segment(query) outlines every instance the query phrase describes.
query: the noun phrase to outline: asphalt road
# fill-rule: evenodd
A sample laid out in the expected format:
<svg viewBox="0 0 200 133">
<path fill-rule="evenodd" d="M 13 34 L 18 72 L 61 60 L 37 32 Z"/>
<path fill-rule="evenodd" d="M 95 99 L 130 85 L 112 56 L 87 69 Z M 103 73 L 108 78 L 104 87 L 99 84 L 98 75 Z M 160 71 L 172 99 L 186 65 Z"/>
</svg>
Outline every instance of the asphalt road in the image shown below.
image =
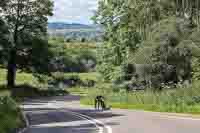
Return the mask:
<svg viewBox="0 0 200 133">
<path fill-rule="evenodd" d="M 196 118 L 191 118 L 190 116 L 173 114 L 161 113 L 146 112 L 142 111 L 126 110 L 115 109 L 110 111 L 100 112 L 102 111 L 96 111 L 89 107 L 81 106 L 79 100 L 79 96 L 66 96 L 62 97 L 57 97 L 45 99 L 29 100 L 23 104 L 23 108 L 29 120 L 30 127 L 24 133 L 200 133 L 200 119 Z"/>
</svg>

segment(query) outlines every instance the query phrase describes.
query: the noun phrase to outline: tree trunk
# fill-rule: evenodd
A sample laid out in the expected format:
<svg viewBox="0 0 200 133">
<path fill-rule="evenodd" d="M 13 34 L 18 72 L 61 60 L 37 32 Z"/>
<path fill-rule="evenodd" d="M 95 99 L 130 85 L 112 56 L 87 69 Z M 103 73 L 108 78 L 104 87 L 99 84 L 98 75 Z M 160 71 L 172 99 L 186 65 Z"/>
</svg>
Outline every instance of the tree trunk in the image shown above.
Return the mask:
<svg viewBox="0 0 200 133">
<path fill-rule="evenodd" d="M 16 73 L 16 50 L 11 50 L 10 53 L 10 57 L 8 62 L 7 71 L 8 71 L 7 74 L 7 87 L 10 89 L 14 89 L 15 85 Z"/>
</svg>

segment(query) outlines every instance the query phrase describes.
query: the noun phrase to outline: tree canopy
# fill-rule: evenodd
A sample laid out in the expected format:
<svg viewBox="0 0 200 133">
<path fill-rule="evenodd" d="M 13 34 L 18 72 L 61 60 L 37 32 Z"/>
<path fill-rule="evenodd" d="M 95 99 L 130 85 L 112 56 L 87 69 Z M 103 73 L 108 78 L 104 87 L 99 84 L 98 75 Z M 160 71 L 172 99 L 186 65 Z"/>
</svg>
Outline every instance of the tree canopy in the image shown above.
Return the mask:
<svg viewBox="0 0 200 133">
<path fill-rule="evenodd" d="M 9 33 L 10 43 L 4 43 L 4 45 L 7 44 L 9 48 L 7 54 L 8 60 L 7 64 L 8 74 L 7 78 L 9 87 L 13 87 L 15 85 L 15 81 L 16 69 L 19 68 L 22 70 L 28 70 L 32 72 L 42 72 L 49 69 L 41 69 L 48 61 L 48 55 L 46 55 L 48 50 L 47 32 L 47 28 L 48 16 L 52 16 L 53 6 L 53 2 L 50 0 L 3 0 L 0 5 L 0 16 L 5 24 Z"/>
<path fill-rule="evenodd" d="M 103 25 L 105 29 L 104 40 L 105 42 L 99 53 L 99 70 L 106 79 L 113 80 L 113 77 L 120 66 L 122 69 L 117 79 L 123 79 L 124 71 L 131 71 L 125 69 L 132 68 L 130 64 L 135 65 L 136 71 L 131 73 L 134 79 L 135 74 L 138 80 L 138 71 L 144 69 L 142 73 L 139 75 L 146 84 L 152 84 L 152 82 L 163 83 L 167 83 L 172 82 L 177 83 L 183 80 L 191 80 L 194 74 L 194 70 L 197 66 L 194 68 L 193 64 L 194 57 L 197 65 L 198 60 L 199 42 L 197 35 L 199 34 L 199 9 L 200 5 L 198 0 L 103 0 L 99 2 L 99 6 L 95 16 L 93 18 L 96 23 Z M 140 66 L 140 70 L 138 69 L 138 65 Z"/>
</svg>

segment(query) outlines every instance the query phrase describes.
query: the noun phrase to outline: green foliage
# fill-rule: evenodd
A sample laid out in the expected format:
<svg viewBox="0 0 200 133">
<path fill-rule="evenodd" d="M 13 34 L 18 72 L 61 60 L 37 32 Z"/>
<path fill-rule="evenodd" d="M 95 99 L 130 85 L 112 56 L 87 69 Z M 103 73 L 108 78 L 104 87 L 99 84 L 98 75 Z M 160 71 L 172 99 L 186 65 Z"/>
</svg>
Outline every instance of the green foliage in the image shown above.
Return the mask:
<svg viewBox="0 0 200 133">
<path fill-rule="evenodd" d="M 133 54 L 140 46 L 141 41 L 147 37 L 147 31 L 150 30 L 146 27 L 158 21 L 160 16 L 161 15 L 156 12 L 160 6 L 152 1 L 135 1 L 137 0 L 132 1 L 114 0 L 109 1 L 99 1 L 99 7 L 98 11 L 94 17 L 94 20 L 98 23 L 103 25 L 106 31 L 104 37 L 105 42 L 103 47 L 100 51 L 104 51 L 99 54 L 100 57 L 99 62 L 100 67 L 104 65 L 110 65 L 106 67 L 110 67 L 110 71 L 112 71 L 113 67 L 117 67 L 123 64 L 126 64 L 129 59 L 133 57 Z M 105 78 L 109 77 L 108 69 L 105 69 L 100 71 Z M 146 9 L 150 9 L 147 13 Z M 145 17 L 149 15 L 151 17 Z M 105 70 L 108 72 L 103 72 Z"/>
<path fill-rule="evenodd" d="M 11 88 L 15 86 L 15 82 L 16 68 L 20 68 L 22 70 L 30 71 L 34 73 L 49 73 L 48 68 L 46 64 L 49 64 L 49 57 L 52 58 L 48 51 L 48 46 L 46 32 L 47 34 L 47 23 L 48 19 L 47 17 L 52 15 L 53 7 L 53 2 L 49 0 L 42 0 L 44 1 L 38 0 L 33 1 L 21 0 L 14 1 L 12 0 L 5 0 L 0 6 L 0 17 L 6 25 L 8 33 L 10 43 L 6 43 L 7 47 L 4 51 L 8 60 L 5 60 L 8 70 L 8 74 L 7 78 L 8 82 L 8 86 Z M 40 51 L 38 54 L 38 50 Z"/>
<path fill-rule="evenodd" d="M 167 84 L 171 82 L 175 84 L 181 81 L 189 80 L 190 81 L 192 77 L 192 70 L 196 68 L 191 63 L 194 59 L 198 65 L 198 53 L 199 48 L 198 47 L 199 43 L 197 38 L 194 37 L 198 32 L 195 27 L 191 26 L 191 24 L 188 20 L 184 19 L 171 17 L 171 18 L 164 19 L 157 24 L 154 25 L 152 29 L 151 36 L 147 40 L 142 43 L 140 48 L 135 52 L 134 57 L 131 61 L 135 64 L 144 64 L 149 65 L 149 70 L 145 69 L 147 73 L 144 75 L 139 74 L 138 72 L 141 66 L 137 68 L 136 73 L 143 77 L 148 76 L 148 83 L 155 87 L 155 86 L 159 87 L 163 83 Z"/>
<path fill-rule="evenodd" d="M 11 43 L 9 40 L 9 33 L 8 28 L 4 21 L 3 21 L 1 17 L 0 18 L 0 63 L 5 65 L 7 63 L 5 63 L 8 58 L 7 54 L 8 52 L 9 47 L 10 49 Z"/>
<path fill-rule="evenodd" d="M 1 122 L 0 131 L 2 133 L 6 133 L 13 132 L 18 128 L 23 126 L 22 117 L 21 118 L 21 113 L 20 109 L 15 101 L 9 97 L 0 97 L 0 124 Z"/>
<path fill-rule="evenodd" d="M 98 70 L 107 81 L 121 81 L 118 79 L 124 80 L 128 79 L 128 86 L 135 86 L 135 83 L 142 82 L 140 83 L 151 88 L 160 88 L 164 82 L 164 84 L 169 84 L 172 82 L 173 85 L 186 80 L 191 81 L 193 74 L 197 79 L 198 75 L 198 56 L 199 46 L 198 34 L 199 18 L 198 14 L 199 10 L 199 1 L 172 0 L 168 1 L 164 0 L 157 1 L 141 0 L 123 1 L 125 0 L 111 0 L 107 1 L 100 1 L 98 10 L 93 19 L 97 23 L 102 24 L 105 29 L 104 40 L 105 40 L 104 44 L 100 49 L 98 53 Z M 136 69 L 128 73 L 123 70 L 124 64 L 127 68 L 131 64 L 136 67 Z M 112 76 L 118 73 L 119 77 Z M 122 71 L 117 69 L 122 66 Z"/>
<path fill-rule="evenodd" d="M 48 63 L 49 64 L 53 57 L 53 52 L 49 50 L 50 45 L 49 45 L 47 40 L 44 38 L 39 38 L 31 35 L 27 35 L 27 33 L 25 37 L 23 37 L 22 43 L 23 41 L 23 46 L 21 47 L 29 47 L 24 52 L 24 50 L 20 52 L 16 56 L 17 67 L 22 71 L 32 73 L 49 74 L 50 72 L 49 67 Z M 38 52 L 39 51 L 41 52 Z"/>
<path fill-rule="evenodd" d="M 52 52 L 54 55 L 52 59 L 51 60 L 50 67 L 51 65 L 51 71 L 56 72 L 56 71 L 65 72 L 87 72 L 94 71 L 94 70 L 96 66 L 96 50 L 92 47 L 90 46 L 95 46 L 95 44 L 83 43 L 64 43 L 57 41 L 50 40 L 50 48 Z"/>
<path fill-rule="evenodd" d="M 82 87 L 89 88 L 95 86 L 95 85 L 98 81 L 99 78 L 97 73 L 65 73 L 67 74 L 57 72 L 53 74 L 53 79 L 51 79 L 49 84 L 54 85 L 54 87 L 59 88 L 58 86 L 61 84 L 63 85 L 63 88 L 61 89 L 67 88 L 65 89 L 73 88 Z"/>
</svg>

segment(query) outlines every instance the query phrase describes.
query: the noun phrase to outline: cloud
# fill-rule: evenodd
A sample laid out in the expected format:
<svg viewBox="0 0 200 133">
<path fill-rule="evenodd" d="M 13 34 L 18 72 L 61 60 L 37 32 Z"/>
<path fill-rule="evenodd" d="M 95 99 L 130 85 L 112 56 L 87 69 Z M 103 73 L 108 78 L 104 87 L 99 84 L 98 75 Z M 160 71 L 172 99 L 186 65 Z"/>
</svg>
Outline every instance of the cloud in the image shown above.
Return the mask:
<svg viewBox="0 0 200 133">
<path fill-rule="evenodd" d="M 78 23 L 83 23 L 87 24 L 92 22 L 91 21 L 90 19 L 93 15 L 93 11 L 97 9 L 97 6 L 98 0 L 54 0 L 54 16 L 50 17 L 49 16 L 49 21 L 53 22 L 55 21 L 59 21 L 73 23 L 73 22 Z"/>
</svg>

